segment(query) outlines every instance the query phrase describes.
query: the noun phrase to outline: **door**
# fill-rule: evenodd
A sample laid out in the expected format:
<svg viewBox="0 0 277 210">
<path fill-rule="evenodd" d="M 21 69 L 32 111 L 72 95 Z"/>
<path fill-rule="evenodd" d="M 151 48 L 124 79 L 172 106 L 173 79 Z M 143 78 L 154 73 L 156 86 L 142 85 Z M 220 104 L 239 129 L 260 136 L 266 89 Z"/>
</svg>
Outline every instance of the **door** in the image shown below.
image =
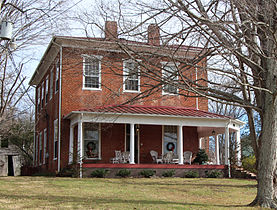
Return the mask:
<svg viewBox="0 0 277 210">
<path fill-rule="evenodd" d="M 8 176 L 14 176 L 14 171 L 13 160 L 13 156 L 12 155 L 8 155 Z"/>
<path fill-rule="evenodd" d="M 138 163 L 139 165 L 139 125 L 135 125 L 135 153 L 135 163 Z M 125 129 L 125 135 L 126 133 L 125 142 L 126 147 L 125 149 L 126 151 L 130 151 L 130 124 L 126 124 Z"/>
</svg>

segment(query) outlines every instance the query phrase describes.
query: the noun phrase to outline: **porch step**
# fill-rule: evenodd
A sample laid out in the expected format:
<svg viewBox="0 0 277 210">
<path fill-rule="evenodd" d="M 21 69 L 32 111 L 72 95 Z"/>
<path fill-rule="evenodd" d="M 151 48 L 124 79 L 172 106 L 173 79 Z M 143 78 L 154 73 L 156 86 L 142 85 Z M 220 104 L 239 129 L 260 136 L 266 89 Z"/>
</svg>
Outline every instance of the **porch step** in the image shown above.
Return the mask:
<svg viewBox="0 0 277 210">
<path fill-rule="evenodd" d="M 237 178 L 252 179 L 256 179 L 257 177 L 257 175 L 244 169 L 241 167 L 236 167 L 232 169 L 232 177 Z"/>
</svg>

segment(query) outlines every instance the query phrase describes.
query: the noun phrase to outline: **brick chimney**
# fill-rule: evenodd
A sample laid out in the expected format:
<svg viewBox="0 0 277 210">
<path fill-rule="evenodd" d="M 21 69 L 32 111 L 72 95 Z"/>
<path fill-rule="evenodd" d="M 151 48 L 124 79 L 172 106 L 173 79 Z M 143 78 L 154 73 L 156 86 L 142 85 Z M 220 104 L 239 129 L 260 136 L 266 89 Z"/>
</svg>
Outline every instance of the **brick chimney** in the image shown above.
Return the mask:
<svg viewBox="0 0 277 210">
<path fill-rule="evenodd" d="M 105 38 L 108 39 L 116 39 L 118 38 L 117 29 L 117 22 L 113 21 L 106 21 L 105 24 Z"/>
<path fill-rule="evenodd" d="M 159 26 L 156 24 L 150 24 L 148 27 L 148 44 L 150 45 L 159 46 L 160 44 L 160 33 Z"/>
</svg>

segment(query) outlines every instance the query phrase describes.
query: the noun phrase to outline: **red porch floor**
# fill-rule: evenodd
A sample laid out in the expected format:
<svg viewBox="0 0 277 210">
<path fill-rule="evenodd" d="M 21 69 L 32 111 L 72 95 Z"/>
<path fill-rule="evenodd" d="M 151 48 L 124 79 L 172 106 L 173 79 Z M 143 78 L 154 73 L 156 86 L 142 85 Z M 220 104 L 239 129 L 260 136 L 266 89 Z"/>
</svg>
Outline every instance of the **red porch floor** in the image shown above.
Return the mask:
<svg viewBox="0 0 277 210">
<path fill-rule="evenodd" d="M 81 166 L 84 168 L 130 168 L 139 169 L 143 168 L 143 169 L 147 168 L 154 169 L 223 169 L 221 170 L 225 169 L 225 165 L 189 165 L 167 164 L 97 164 L 89 163 L 85 163 Z"/>
</svg>

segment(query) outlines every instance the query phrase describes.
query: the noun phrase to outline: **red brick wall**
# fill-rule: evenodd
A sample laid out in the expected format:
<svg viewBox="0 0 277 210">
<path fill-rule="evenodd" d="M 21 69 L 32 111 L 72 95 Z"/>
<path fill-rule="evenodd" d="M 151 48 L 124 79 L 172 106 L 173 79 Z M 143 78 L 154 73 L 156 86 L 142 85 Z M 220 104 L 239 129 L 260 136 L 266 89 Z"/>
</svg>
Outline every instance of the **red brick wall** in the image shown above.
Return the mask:
<svg viewBox="0 0 277 210">
<path fill-rule="evenodd" d="M 183 143 L 183 147 L 184 151 L 192 151 L 193 153 L 197 153 L 199 149 L 199 142 L 198 138 L 197 127 L 192 127 L 186 126 L 184 127 L 183 128 L 183 139 L 184 139 Z"/>
</svg>

